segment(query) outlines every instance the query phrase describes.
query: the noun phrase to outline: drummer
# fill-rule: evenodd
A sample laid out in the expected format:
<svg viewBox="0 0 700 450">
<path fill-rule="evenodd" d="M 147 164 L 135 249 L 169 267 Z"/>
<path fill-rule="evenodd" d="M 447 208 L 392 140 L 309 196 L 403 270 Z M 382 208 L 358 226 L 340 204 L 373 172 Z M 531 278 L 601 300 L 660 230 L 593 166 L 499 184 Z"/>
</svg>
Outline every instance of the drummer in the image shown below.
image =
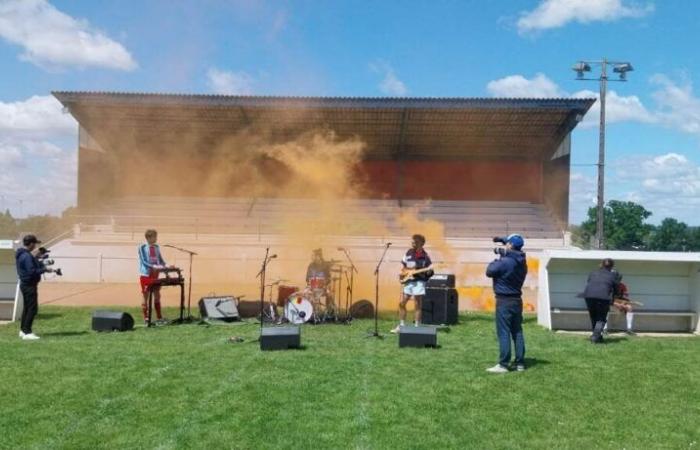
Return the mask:
<svg viewBox="0 0 700 450">
<path fill-rule="evenodd" d="M 331 264 L 323 259 L 322 249 L 314 249 L 312 253 L 312 260 L 307 269 L 306 280 L 307 286 L 312 289 L 326 289 L 331 278 Z"/>
<path fill-rule="evenodd" d="M 312 251 L 312 262 L 308 265 L 306 277 L 307 288 L 311 289 L 316 295 L 320 294 L 326 296 L 326 301 L 328 306 L 332 305 L 333 303 L 332 293 L 330 289 L 331 285 L 331 269 L 332 263 L 324 260 L 323 258 L 322 249 L 319 248 Z"/>
</svg>

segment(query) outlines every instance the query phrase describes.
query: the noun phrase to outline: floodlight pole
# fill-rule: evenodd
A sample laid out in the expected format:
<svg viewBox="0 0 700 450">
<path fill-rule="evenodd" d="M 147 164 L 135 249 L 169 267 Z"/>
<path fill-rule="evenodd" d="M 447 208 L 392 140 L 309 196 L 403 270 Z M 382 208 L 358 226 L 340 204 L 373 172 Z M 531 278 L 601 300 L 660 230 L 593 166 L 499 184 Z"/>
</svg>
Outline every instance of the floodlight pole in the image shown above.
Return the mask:
<svg viewBox="0 0 700 450">
<path fill-rule="evenodd" d="M 604 210 L 605 206 L 604 191 L 605 157 L 605 119 L 606 105 L 607 83 L 607 60 L 604 58 L 601 66 L 602 70 L 600 80 L 600 114 L 599 137 L 598 172 L 597 200 L 596 239 L 595 245 L 597 249 L 602 249 L 604 244 Z"/>
<path fill-rule="evenodd" d="M 597 182 L 596 231 L 594 245 L 595 249 L 602 249 L 604 246 L 604 210 L 605 206 L 604 187 L 605 155 L 605 122 L 606 106 L 607 84 L 609 80 L 607 74 L 607 66 L 611 65 L 615 66 L 614 71 L 620 74 L 620 79 L 611 81 L 626 81 L 626 72 L 634 70 L 629 62 L 624 62 L 610 61 L 604 58 L 600 61 L 580 61 L 573 68 L 578 74 L 577 80 L 592 80 L 599 81 L 600 93 L 599 151 L 597 167 L 598 171 Z M 601 74 L 599 78 L 583 78 L 583 72 L 589 72 L 591 65 L 601 65 Z"/>
</svg>

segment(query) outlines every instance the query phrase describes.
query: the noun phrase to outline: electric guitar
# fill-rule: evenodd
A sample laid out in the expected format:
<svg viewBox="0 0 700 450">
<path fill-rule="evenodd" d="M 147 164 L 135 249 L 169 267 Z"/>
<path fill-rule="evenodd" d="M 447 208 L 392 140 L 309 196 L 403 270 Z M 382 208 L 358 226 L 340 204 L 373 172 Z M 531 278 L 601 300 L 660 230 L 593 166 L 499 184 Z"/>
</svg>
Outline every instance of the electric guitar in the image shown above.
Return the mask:
<svg viewBox="0 0 700 450">
<path fill-rule="evenodd" d="M 617 303 L 618 304 L 624 305 L 628 305 L 630 304 L 640 306 L 644 306 L 644 304 L 640 302 L 627 299 L 623 298 L 614 298 L 613 300 L 613 304 Z"/>
<path fill-rule="evenodd" d="M 411 269 L 403 268 L 399 275 L 399 280 L 401 284 L 405 284 L 415 279 L 414 276 L 418 274 L 423 273 L 434 270 L 433 265 L 425 268 L 419 269 Z"/>
</svg>

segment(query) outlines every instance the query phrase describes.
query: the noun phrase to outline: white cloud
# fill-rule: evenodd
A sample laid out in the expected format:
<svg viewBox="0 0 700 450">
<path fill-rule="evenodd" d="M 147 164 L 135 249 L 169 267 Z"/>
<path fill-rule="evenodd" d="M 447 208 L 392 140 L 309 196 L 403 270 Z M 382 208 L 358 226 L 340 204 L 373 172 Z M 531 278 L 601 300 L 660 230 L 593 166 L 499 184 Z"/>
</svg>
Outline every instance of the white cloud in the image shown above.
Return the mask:
<svg viewBox="0 0 700 450">
<path fill-rule="evenodd" d="M 587 210 L 597 204 L 597 178 L 593 176 L 589 176 L 579 172 L 572 172 L 570 176 L 569 213 L 570 217 L 570 222 L 574 224 L 579 224 L 587 219 Z"/>
<path fill-rule="evenodd" d="M 393 96 L 404 96 L 407 94 L 408 90 L 404 82 L 399 79 L 395 73 L 393 67 L 384 61 L 378 61 L 369 65 L 370 69 L 374 72 L 383 75 L 383 77 L 379 84 L 379 89 L 383 94 Z"/>
<path fill-rule="evenodd" d="M 624 18 L 637 18 L 645 16 L 654 10 L 654 6 L 650 3 L 642 5 L 621 0 L 544 0 L 533 10 L 522 13 L 517 23 L 518 30 L 521 34 L 534 31 L 561 27 L 571 22 L 577 22 L 585 24 L 598 21 L 613 21 Z"/>
<path fill-rule="evenodd" d="M 654 113 L 649 112 L 637 95 L 626 96 L 621 96 L 615 91 L 609 90 L 606 95 L 606 124 L 620 122 L 656 123 L 658 120 Z M 582 98 L 589 98 L 593 97 L 597 100 L 586 115 L 582 126 L 597 126 L 599 122 L 600 111 L 599 92 L 587 90 L 583 90 L 574 93 L 571 97 Z"/>
<path fill-rule="evenodd" d="M 588 90 L 582 90 L 571 94 L 565 91 L 545 75 L 538 72 L 534 77 L 529 79 L 519 74 L 507 76 L 497 80 L 490 81 L 487 85 L 487 90 L 492 96 L 505 97 L 552 98 L 572 97 L 577 98 L 599 98 L 599 93 Z M 606 93 L 606 123 L 625 122 L 633 122 L 652 123 L 658 120 L 655 115 L 649 112 L 636 95 L 622 96 L 611 90 Z M 600 106 L 597 100 L 586 115 L 582 126 L 596 126 L 599 122 Z"/>
<path fill-rule="evenodd" d="M 0 3 L 0 37 L 14 44 L 21 46 L 24 50 L 20 58 L 45 68 L 73 66 L 82 67 L 101 67 L 120 70 L 134 70 L 137 65 L 131 54 L 119 43 L 111 39 L 100 31 L 95 29 L 85 20 L 78 20 L 58 10 L 46 0 L 5 0 Z"/>
<path fill-rule="evenodd" d="M 253 88 L 254 80 L 250 75 L 242 71 L 236 72 L 224 71 L 214 68 L 210 68 L 207 73 L 207 83 L 211 91 L 217 94 L 224 95 L 249 95 L 253 93 Z"/>
<path fill-rule="evenodd" d="M 3 211 L 8 208 L 14 216 L 39 215 L 49 213 L 57 215 L 68 207 L 76 204 L 77 196 L 77 150 L 63 149 L 48 141 L 0 141 L 0 157 L 10 170 L 4 170 L 0 175 L 0 191 L 2 195 L 0 207 Z"/>
<path fill-rule="evenodd" d="M 65 142 L 77 142 L 77 124 L 71 116 L 63 113 L 59 102 L 51 96 L 34 96 L 26 100 L 8 103 L 0 102 L 0 158 L 6 170 L 0 171 L 0 209 L 9 208 L 14 215 L 39 214 L 49 213 L 60 214 L 66 207 L 76 204 L 77 186 L 77 147 Z"/>
<path fill-rule="evenodd" d="M 52 96 L 34 96 L 23 101 L 5 103 L 0 101 L 0 132 L 5 136 L 31 136 L 35 138 L 39 136 L 74 135 L 77 131 L 77 123 L 70 114 L 64 114 L 60 103 Z"/>
<path fill-rule="evenodd" d="M 657 103 L 659 110 L 657 114 L 662 123 L 688 133 L 700 135 L 700 98 L 693 95 L 692 84 L 688 82 L 682 85 L 678 85 L 664 75 L 658 74 L 652 77 L 652 83 L 661 86 L 659 90 L 655 91 L 652 95 Z"/>
<path fill-rule="evenodd" d="M 616 178 L 632 184 L 632 189 L 623 194 L 624 199 L 640 203 L 654 214 L 653 221 L 658 222 L 667 217 L 673 217 L 693 225 L 700 225 L 700 171 L 700 165 L 689 160 L 686 156 L 672 152 L 656 156 L 638 156 L 615 161 L 612 165 Z"/>
<path fill-rule="evenodd" d="M 528 79 L 521 75 L 511 75 L 497 80 L 491 81 L 487 84 L 487 89 L 492 96 L 516 98 L 519 97 L 541 98 L 556 97 L 564 97 L 568 95 L 555 83 L 542 73 L 537 73 L 532 79 Z"/>
</svg>

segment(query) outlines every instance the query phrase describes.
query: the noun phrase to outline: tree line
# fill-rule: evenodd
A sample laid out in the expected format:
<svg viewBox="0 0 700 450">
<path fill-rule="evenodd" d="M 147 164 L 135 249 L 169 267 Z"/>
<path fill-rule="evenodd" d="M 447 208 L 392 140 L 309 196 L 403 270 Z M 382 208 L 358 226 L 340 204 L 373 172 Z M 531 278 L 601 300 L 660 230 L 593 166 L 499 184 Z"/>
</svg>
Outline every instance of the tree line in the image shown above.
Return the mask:
<svg viewBox="0 0 700 450">
<path fill-rule="evenodd" d="M 656 226 L 645 222 L 653 214 L 639 204 L 629 201 L 610 200 L 604 208 L 604 248 L 610 250 L 662 251 L 685 252 L 693 252 L 700 251 L 700 226 L 690 226 L 674 218 L 665 218 Z M 580 226 L 571 226 L 573 244 L 586 249 L 591 248 L 596 229 L 597 219 L 597 212 L 595 207 L 590 207 L 587 213 L 588 218 Z"/>
</svg>

